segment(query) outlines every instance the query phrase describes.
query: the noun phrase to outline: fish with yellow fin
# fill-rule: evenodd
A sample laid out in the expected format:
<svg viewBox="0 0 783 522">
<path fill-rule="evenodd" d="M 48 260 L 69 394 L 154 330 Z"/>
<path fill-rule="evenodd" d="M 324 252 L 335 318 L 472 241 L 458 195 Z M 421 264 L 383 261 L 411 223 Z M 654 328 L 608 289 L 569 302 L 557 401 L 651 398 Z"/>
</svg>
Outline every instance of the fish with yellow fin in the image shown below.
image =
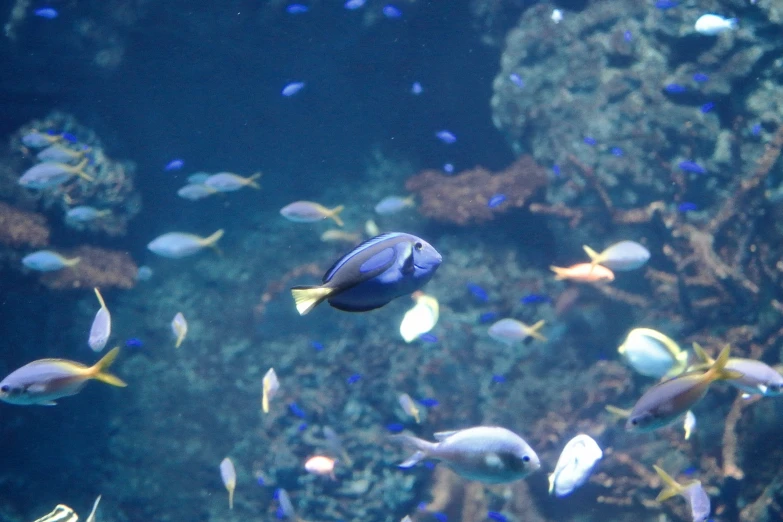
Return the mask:
<svg viewBox="0 0 783 522">
<path fill-rule="evenodd" d="M 591 266 L 601 265 L 613 271 L 628 271 L 640 268 L 646 264 L 650 258 L 650 251 L 642 245 L 633 241 L 625 240 L 614 244 L 599 253 L 588 246 L 584 244 L 583 248 L 591 260 Z"/>
<path fill-rule="evenodd" d="M 264 413 L 268 413 L 270 408 L 270 401 L 278 392 L 280 385 L 275 370 L 271 367 L 263 378 L 262 385 L 262 409 Z"/>
<path fill-rule="evenodd" d="M 225 172 L 221 172 L 207 177 L 201 184 L 217 192 L 231 192 L 239 190 L 244 187 L 250 187 L 256 189 L 261 189 L 260 185 L 256 181 L 263 174 L 259 172 L 248 177 L 244 177 L 233 173 Z"/>
<path fill-rule="evenodd" d="M 280 214 L 288 220 L 293 222 L 304 223 L 309 223 L 318 222 L 327 219 L 331 219 L 340 227 L 344 226 L 344 223 L 338 214 L 346 208 L 342 205 L 330 209 L 318 203 L 309 201 L 297 201 L 284 207 L 280 210 Z"/>
<path fill-rule="evenodd" d="M 66 182 L 76 175 L 87 181 L 94 182 L 94 178 L 85 173 L 84 170 L 88 163 L 88 159 L 84 158 L 78 165 L 72 166 L 64 163 L 54 162 L 46 162 L 37 164 L 29 169 L 19 178 L 18 183 L 25 188 L 36 189 L 44 189 L 56 187 Z"/>
<path fill-rule="evenodd" d="M 188 330 L 188 325 L 186 320 L 184 316 L 181 312 L 178 312 L 173 319 L 171 323 L 172 332 L 176 340 L 175 343 L 175 348 L 179 348 L 184 340 L 187 334 Z"/>
<path fill-rule="evenodd" d="M 627 335 L 624 341 L 618 348 L 618 352 L 634 370 L 643 375 L 656 378 L 661 378 L 665 376 L 671 377 L 682 373 L 688 366 L 688 352 L 681 349 L 676 342 L 661 332 L 648 328 L 634 328 Z"/>
<path fill-rule="evenodd" d="M 220 471 L 222 480 L 229 494 L 229 509 L 233 511 L 233 501 L 236 484 L 236 471 L 233 463 L 230 458 L 226 457 L 220 462 Z"/>
<path fill-rule="evenodd" d="M 664 484 L 664 488 L 659 494 L 656 499 L 657 502 L 662 502 L 678 495 L 684 498 L 689 508 L 693 522 L 703 522 L 708 519 L 711 509 L 710 501 L 709 497 L 703 488 L 700 481 L 695 480 L 683 485 L 679 483 L 658 466 L 653 466 L 656 472 Z"/>
<path fill-rule="evenodd" d="M 770 396 L 779 396 L 783 391 L 783 376 L 773 368 L 762 361 L 744 358 L 730 358 L 726 364 L 726 369 L 741 372 L 742 377 L 728 381 L 731 385 L 739 389 L 745 398 L 755 395 Z M 702 369 L 715 363 L 698 343 L 693 343 L 694 352 L 704 363 L 695 366 L 691 369 Z"/>
<path fill-rule="evenodd" d="M 217 250 L 216 243 L 221 239 L 224 234 L 224 230 L 220 229 L 207 237 L 201 237 L 193 234 L 178 232 L 172 232 L 164 234 L 151 241 L 147 246 L 149 250 L 158 255 L 166 258 L 179 259 L 193 255 L 207 247 L 213 248 Z"/>
<path fill-rule="evenodd" d="M 119 352 L 119 348 L 115 347 L 94 365 L 89 367 L 77 362 L 63 359 L 43 359 L 32 362 L 16 370 L 0 381 L 0 400 L 11 404 L 22 405 L 55 405 L 57 399 L 68 396 L 77 395 L 89 380 L 97 380 L 116 387 L 123 387 L 127 386 L 125 382 L 107 371 L 116 358 Z"/>
<path fill-rule="evenodd" d="M 91 327 L 88 339 L 88 344 L 93 351 L 98 352 L 102 351 L 111 335 L 111 315 L 98 288 L 93 288 L 100 305 L 100 308 L 96 314 Z"/>
<path fill-rule="evenodd" d="M 406 343 L 410 343 L 421 335 L 430 331 L 437 324 L 439 317 L 439 304 L 437 299 L 420 291 L 416 291 L 411 296 L 416 303 L 411 309 L 406 312 L 400 325 L 399 332 Z"/>
</svg>

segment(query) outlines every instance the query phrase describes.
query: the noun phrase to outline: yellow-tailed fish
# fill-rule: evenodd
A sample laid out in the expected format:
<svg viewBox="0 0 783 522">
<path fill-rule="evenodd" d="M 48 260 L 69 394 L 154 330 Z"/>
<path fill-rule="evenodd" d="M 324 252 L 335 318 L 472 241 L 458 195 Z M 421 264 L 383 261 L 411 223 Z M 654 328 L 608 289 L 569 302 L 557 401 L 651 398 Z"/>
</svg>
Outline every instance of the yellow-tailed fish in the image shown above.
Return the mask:
<svg viewBox="0 0 783 522">
<path fill-rule="evenodd" d="M 66 505 L 61 504 L 56 506 L 52 512 L 42 517 L 35 520 L 34 522 L 78 522 L 78 516 L 74 511 L 74 510 Z"/>
<path fill-rule="evenodd" d="M 394 214 L 403 210 L 415 206 L 415 196 L 412 195 L 408 197 L 390 196 L 383 199 L 374 207 L 375 212 L 380 215 L 389 215 Z"/>
<path fill-rule="evenodd" d="M 339 218 L 339 213 L 344 210 L 344 206 L 342 205 L 329 209 L 318 203 L 309 201 L 298 201 L 285 206 L 280 211 L 281 215 L 290 221 L 294 222 L 309 223 L 321 221 L 330 218 L 340 227 L 344 225 L 343 221 Z"/>
<path fill-rule="evenodd" d="M 233 463 L 230 458 L 226 457 L 220 462 L 220 472 L 223 483 L 228 492 L 229 498 L 229 508 L 233 510 L 233 501 L 236 484 L 236 471 Z"/>
<path fill-rule="evenodd" d="M 32 189 L 46 189 L 56 187 L 68 181 L 74 176 L 78 176 L 88 181 L 95 181 L 92 177 L 86 174 L 83 169 L 87 166 L 88 162 L 87 157 L 75 167 L 64 163 L 54 162 L 46 162 L 37 164 L 26 171 L 18 181 L 19 185 Z"/>
<path fill-rule="evenodd" d="M 77 362 L 61 359 L 43 359 L 32 362 L 16 370 L 0 381 L 0 400 L 13 404 L 22 405 L 56 405 L 55 401 L 60 398 L 77 394 L 89 380 L 95 379 L 116 387 L 125 387 L 126 383 L 106 371 L 116 358 L 119 352 L 119 348 L 115 347 L 94 365 L 89 367 Z"/>
<path fill-rule="evenodd" d="M 671 377 L 682 373 L 686 369 L 688 362 L 688 352 L 682 350 L 675 341 L 662 333 L 648 328 L 635 328 L 628 333 L 624 341 L 618 348 L 619 353 L 634 370 L 643 375 L 660 379 L 665 376 Z"/>
<path fill-rule="evenodd" d="M 94 502 L 94 504 L 91 511 L 86 520 L 86 522 L 97 522 L 96 514 L 98 506 L 102 497 L 103 496 L 99 495 Z"/>
<path fill-rule="evenodd" d="M 584 244 L 583 248 L 591 260 L 591 266 L 599 265 L 599 264 L 613 271 L 628 271 L 640 268 L 646 264 L 650 258 L 650 253 L 648 249 L 636 242 L 626 240 L 611 245 L 600 253 L 598 253 L 588 246 Z"/>
<path fill-rule="evenodd" d="M 707 520 L 711 509 L 709 497 L 698 480 L 692 481 L 684 485 L 677 483 L 674 479 L 658 466 L 653 466 L 659 476 L 664 484 L 664 488 L 657 497 L 655 501 L 662 502 L 678 495 L 683 497 L 688 505 L 693 522 L 703 522 Z"/>
<path fill-rule="evenodd" d="M 203 182 L 203 185 L 219 192 L 230 192 L 238 190 L 244 187 L 249 187 L 260 190 L 261 186 L 255 181 L 263 175 L 259 172 L 247 177 L 243 177 L 236 174 L 226 172 L 222 172 L 208 176 Z"/>
<path fill-rule="evenodd" d="M 745 398 L 755 395 L 772 396 L 779 396 L 783 390 L 783 376 L 773 368 L 761 361 L 743 358 L 730 358 L 726 364 L 726 369 L 740 372 L 743 377 L 728 381 L 731 385 L 739 389 Z M 693 343 L 694 352 L 704 363 L 695 366 L 691 369 L 703 369 L 712 365 L 715 361 L 703 349 L 698 343 Z"/>
<path fill-rule="evenodd" d="M 365 233 L 370 237 L 374 237 L 380 235 L 380 229 L 374 220 L 367 220 L 365 223 Z"/>
<path fill-rule="evenodd" d="M 79 223 L 87 223 L 100 218 L 111 214 L 111 210 L 106 209 L 102 210 L 89 206 L 80 205 L 82 206 L 77 206 L 70 209 L 66 212 L 66 220 Z"/>
<path fill-rule="evenodd" d="M 56 271 L 65 268 L 72 267 L 80 262 L 80 257 L 71 258 L 67 258 L 55 252 L 47 250 L 41 250 L 25 256 L 22 260 L 23 265 L 30 269 L 43 272 Z"/>
<path fill-rule="evenodd" d="M 270 368 L 263 378 L 262 385 L 262 409 L 264 413 L 268 413 L 270 402 L 277 393 L 280 387 L 277 375 L 274 369 Z"/>
<path fill-rule="evenodd" d="M 57 144 L 53 144 L 39 152 L 36 156 L 39 161 L 44 162 L 54 162 L 67 163 L 78 160 L 80 160 L 91 150 L 88 146 L 81 150 L 76 150 Z"/>
<path fill-rule="evenodd" d="M 335 229 L 331 229 L 324 232 L 320 237 L 323 242 L 345 242 L 353 244 L 359 243 L 361 240 L 361 235 L 357 233 L 351 233 L 341 230 Z"/>
<path fill-rule="evenodd" d="M 626 429 L 630 431 L 645 432 L 651 431 L 668 425 L 684 414 L 705 396 L 711 383 L 717 380 L 726 380 L 737 379 L 743 375 L 739 372 L 726 369 L 726 364 L 729 358 L 730 347 L 726 347 L 712 366 L 705 372 L 690 372 L 657 384 L 645 392 L 635 405 L 626 423 Z"/>
<path fill-rule="evenodd" d="M 178 197 L 192 201 L 197 201 L 218 193 L 219 191 L 202 184 L 188 184 L 177 191 Z"/>
<path fill-rule="evenodd" d="M 46 147 L 61 140 L 63 138 L 62 134 L 53 134 L 43 133 L 37 130 L 33 130 L 22 136 L 21 139 L 22 143 L 27 147 L 34 148 L 41 148 Z"/>
<path fill-rule="evenodd" d="M 406 393 L 401 393 L 398 398 L 399 403 L 405 413 L 413 418 L 418 425 L 421 422 L 420 417 L 420 411 L 414 400 Z"/>
<path fill-rule="evenodd" d="M 172 331 L 176 339 L 175 348 L 179 348 L 187 335 L 188 329 L 187 321 L 186 320 L 181 312 L 178 312 L 173 319 L 171 323 Z"/>
<path fill-rule="evenodd" d="M 421 335 L 430 331 L 437 324 L 439 317 L 439 303 L 435 297 L 425 294 L 420 291 L 412 293 L 412 297 L 416 303 L 411 309 L 406 312 L 400 325 L 399 331 L 406 343 L 410 343 Z"/>
<path fill-rule="evenodd" d="M 695 430 L 697 422 L 695 416 L 691 410 L 686 413 L 683 424 L 684 434 L 684 439 L 688 441 Z"/>
<path fill-rule="evenodd" d="M 178 232 L 172 232 L 161 235 L 148 244 L 147 248 L 154 253 L 163 257 L 177 259 L 186 257 L 195 254 L 204 248 L 209 247 L 217 249 L 216 243 L 223 235 L 225 231 L 221 229 L 207 237 L 201 237 L 193 234 Z"/>
<path fill-rule="evenodd" d="M 92 324 L 88 340 L 88 344 L 93 351 L 98 352 L 102 351 L 106 345 L 111 334 L 111 315 L 98 288 L 93 288 L 100 305 L 100 308 L 96 314 Z"/>
<path fill-rule="evenodd" d="M 626 419 L 630 416 L 632 409 L 624 409 L 611 405 L 606 405 L 605 410 L 615 416 L 619 419 Z"/>
<path fill-rule="evenodd" d="M 548 340 L 540 332 L 541 328 L 545 325 L 545 321 L 541 320 L 530 326 L 514 319 L 506 318 L 498 321 L 491 325 L 488 331 L 489 336 L 496 340 L 510 345 L 517 342 L 529 342 L 534 339 L 544 342 Z"/>
</svg>

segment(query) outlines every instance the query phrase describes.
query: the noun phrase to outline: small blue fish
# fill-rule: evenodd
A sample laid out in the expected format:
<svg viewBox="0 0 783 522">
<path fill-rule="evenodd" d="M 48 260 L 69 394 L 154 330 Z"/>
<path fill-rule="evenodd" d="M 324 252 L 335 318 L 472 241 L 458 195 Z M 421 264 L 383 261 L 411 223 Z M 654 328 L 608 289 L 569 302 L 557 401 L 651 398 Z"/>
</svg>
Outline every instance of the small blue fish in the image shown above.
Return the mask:
<svg viewBox="0 0 783 522">
<path fill-rule="evenodd" d="M 71 143 L 76 143 L 78 142 L 78 138 L 73 134 L 69 132 L 64 132 L 61 134 L 61 138 Z M 85 146 L 83 146 L 83 148 L 88 148 Z"/>
<path fill-rule="evenodd" d="M 699 208 L 698 207 L 695 203 L 689 202 L 683 202 L 678 205 L 678 211 L 683 213 L 691 211 L 695 211 Z"/>
<path fill-rule="evenodd" d="M 403 431 L 405 427 L 403 424 L 399 423 L 391 423 L 386 425 L 386 428 L 389 432 L 394 433 L 398 433 Z"/>
<path fill-rule="evenodd" d="M 431 398 L 423 398 L 418 401 L 419 403 L 428 408 L 433 407 L 439 405 L 439 401 L 437 399 Z"/>
<path fill-rule="evenodd" d="M 298 425 L 297 430 L 300 432 L 304 431 L 307 429 L 308 425 L 306 422 L 303 422 Z"/>
<path fill-rule="evenodd" d="M 490 312 L 485 312 L 480 315 L 479 318 L 479 322 L 480 324 L 484 324 L 495 321 L 499 315 L 498 313 L 493 311 L 488 311 Z"/>
<path fill-rule="evenodd" d="M 295 416 L 299 418 L 304 419 L 306 416 L 305 412 L 294 402 L 290 402 L 292 403 L 289 403 L 289 409 Z"/>
<path fill-rule="evenodd" d="M 57 10 L 53 8 L 48 7 L 46 8 L 39 8 L 34 10 L 34 15 L 43 18 L 51 20 L 57 18 L 59 14 Z"/>
<path fill-rule="evenodd" d="M 488 207 L 491 208 L 495 208 L 499 206 L 504 202 L 507 200 L 506 196 L 502 194 L 497 194 L 493 196 L 492 196 L 488 202 Z"/>
<path fill-rule="evenodd" d="M 469 292 L 478 300 L 482 302 L 488 302 L 489 298 L 487 292 L 480 286 L 474 283 L 467 283 L 466 287 Z"/>
<path fill-rule="evenodd" d="M 626 42 L 631 42 L 633 38 L 632 32 L 629 30 L 625 30 L 627 31 L 624 31 L 623 37 Z"/>
<path fill-rule="evenodd" d="M 622 157 L 623 155 L 624 154 L 622 149 L 618 147 L 612 147 L 610 151 L 611 154 L 616 157 Z"/>
<path fill-rule="evenodd" d="M 387 5 L 383 7 L 382 11 L 385 17 L 391 19 L 397 19 L 402 17 L 402 12 L 396 7 L 392 5 Z"/>
<path fill-rule="evenodd" d="M 423 92 L 423 88 L 420 82 L 414 82 L 412 85 L 411 89 L 411 93 L 414 95 L 419 95 Z"/>
<path fill-rule="evenodd" d="M 433 334 L 429 333 L 424 333 L 419 336 L 419 340 L 429 343 L 436 343 L 438 340 L 437 336 Z"/>
<path fill-rule="evenodd" d="M 286 11 L 290 14 L 300 14 L 309 12 L 309 7 L 305 5 L 301 4 L 291 4 L 287 6 Z"/>
<path fill-rule="evenodd" d="M 687 88 L 684 86 L 676 83 L 672 83 L 665 86 L 664 89 L 667 93 L 674 94 L 678 94 L 683 93 L 687 91 Z"/>
<path fill-rule="evenodd" d="M 697 163 L 693 161 L 688 160 L 684 160 L 680 162 L 679 161 L 678 166 L 682 171 L 691 173 L 700 174 L 706 174 L 706 169 Z"/>
<path fill-rule="evenodd" d="M 260 476 L 258 478 L 257 476 L 257 481 L 258 485 L 264 487 L 266 484 L 264 478 L 265 477 Z"/>
<path fill-rule="evenodd" d="M 446 514 L 442 512 L 435 512 L 437 513 L 433 513 L 433 515 L 438 521 L 439 522 L 447 522 L 448 518 Z"/>
<path fill-rule="evenodd" d="M 180 170 L 185 165 L 184 160 L 180 159 L 174 159 L 169 162 L 168 162 L 164 168 L 165 171 L 173 171 Z"/>
<path fill-rule="evenodd" d="M 346 379 L 347 384 L 351 385 L 357 383 L 362 377 L 361 375 L 357 373 L 358 374 L 353 374 Z"/>
<path fill-rule="evenodd" d="M 125 346 L 129 348 L 134 348 L 138 349 L 143 347 L 143 342 L 141 339 L 137 338 L 133 338 L 126 340 L 125 345 Z"/>
<path fill-rule="evenodd" d="M 443 167 L 444 172 L 445 172 L 449 174 L 453 173 L 455 169 L 453 164 L 449 163 L 445 163 Z"/>
<path fill-rule="evenodd" d="M 456 136 L 451 132 L 447 130 L 442 130 L 435 133 L 436 137 L 441 141 L 446 144 L 454 144 L 457 140 Z"/>
<path fill-rule="evenodd" d="M 509 76 L 509 80 L 515 85 L 520 88 L 523 88 L 525 84 L 524 83 L 523 79 L 516 73 L 511 73 Z"/>
<path fill-rule="evenodd" d="M 589 136 L 585 136 L 583 139 L 584 143 L 590 146 L 595 146 L 597 142 L 594 138 Z"/>
<path fill-rule="evenodd" d="M 502 375 L 496 374 L 495 373 L 492 377 L 492 381 L 495 383 L 502 383 L 506 382 L 506 377 Z"/>
<path fill-rule="evenodd" d="M 488 511 L 487 514 L 487 518 L 496 522 L 507 522 L 507 517 L 501 513 L 494 511 Z"/>
<path fill-rule="evenodd" d="M 706 74 L 702 73 L 695 73 L 692 78 L 695 82 L 699 83 L 703 83 L 708 81 L 710 77 Z"/>
<path fill-rule="evenodd" d="M 360 8 L 364 6 L 366 2 L 366 0 L 347 0 L 344 4 L 344 8 L 348 10 L 355 10 Z"/>
<path fill-rule="evenodd" d="M 300 91 L 305 87 L 305 82 L 298 81 L 300 82 L 292 82 L 284 86 L 281 92 L 282 95 L 286 97 L 290 97 L 296 94 Z"/>
<path fill-rule="evenodd" d="M 678 3 L 672 0 L 657 0 L 655 3 L 655 7 L 661 10 L 668 10 L 674 8 L 678 6 Z"/>
<path fill-rule="evenodd" d="M 701 112 L 705 114 L 710 112 L 715 106 L 716 105 L 712 102 L 707 102 L 700 107 Z"/>
<path fill-rule="evenodd" d="M 310 344 L 312 348 L 319 352 L 323 350 L 324 349 L 324 345 L 320 342 L 316 341 L 312 341 Z"/>
<path fill-rule="evenodd" d="M 520 299 L 520 303 L 525 304 L 541 304 L 550 302 L 552 300 L 549 296 L 542 294 L 528 294 Z"/>
<path fill-rule="evenodd" d="M 751 133 L 755 136 L 758 136 L 761 132 L 762 128 L 760 124 L 754 124 L 751 129 Z"/>
<path fill-rule="evenodd" d="M 555 176 L 559 177 L 561 174 L 561 170 L 559 166 L 560 165 L 555 164 L 552 166 L 552 170 L 555 175 Z"/>
</svg>

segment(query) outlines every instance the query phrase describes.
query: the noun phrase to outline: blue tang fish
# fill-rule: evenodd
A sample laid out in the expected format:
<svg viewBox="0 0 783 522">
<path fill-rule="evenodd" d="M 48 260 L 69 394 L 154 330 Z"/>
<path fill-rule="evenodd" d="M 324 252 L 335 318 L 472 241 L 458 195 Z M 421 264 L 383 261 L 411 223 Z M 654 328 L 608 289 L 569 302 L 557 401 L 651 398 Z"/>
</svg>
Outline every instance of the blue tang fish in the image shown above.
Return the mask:
<svg viewBox="0 0 783 522">
<path fill-rule="evenodd" d="M 326 299 L 332 307 L 345 311 L 360 312 L 380 308 L 395 298 L 414 292 L 428 282 L 442 262 L 442 257 L 430 244 L 418 237 L 404 233 L 393 232 L 380 235 L 366 241 L 338 260 L 326 273 L 320 286 L 298 286 L 291 288 L 298 312 L 303 316 L 308 313 L 317 305 Z"/>
</svg>

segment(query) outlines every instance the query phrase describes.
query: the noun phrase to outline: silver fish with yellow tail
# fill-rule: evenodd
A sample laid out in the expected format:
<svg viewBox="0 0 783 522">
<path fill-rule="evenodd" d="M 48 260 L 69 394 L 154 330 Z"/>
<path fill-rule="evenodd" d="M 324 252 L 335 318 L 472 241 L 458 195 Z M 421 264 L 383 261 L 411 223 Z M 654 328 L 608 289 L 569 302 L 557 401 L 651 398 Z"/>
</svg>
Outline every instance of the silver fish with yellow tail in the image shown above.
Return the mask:
<svg viewBox="0 0 783 522">
<path fill-rule="evenodd" d="M 665 485 L 665 487 L 656 498 L 656 501 L 662 502 L 678 495 L 683 497 L 688 505 L 693 522 L 703 522 L 708 519 L 711 509 L 710 501 L 709 497 L 703 488 L 700 481 L 695 480 L 683 485 L 679 483 L 658 466 L 653 466 L 655 470 Z"/>
<path fill-rule="evenodd" d="M 777 396 L 783 393 L 783 376 L 773 368 L 761 361 L 743 358 L 730 358 L 726 364 L 726 369 L 737 371 L 743 374 L 741 378 L 729 381 L 731 385 L 741 390 L 746 397 L 754 395 Z M 694 352 L 704 363 L 697 365 L 692 369 L 702 369 L 707 366 L 714 364 L 714 360 L 708 355 L 698 343 L 693 343 Z"/>
</svg>

